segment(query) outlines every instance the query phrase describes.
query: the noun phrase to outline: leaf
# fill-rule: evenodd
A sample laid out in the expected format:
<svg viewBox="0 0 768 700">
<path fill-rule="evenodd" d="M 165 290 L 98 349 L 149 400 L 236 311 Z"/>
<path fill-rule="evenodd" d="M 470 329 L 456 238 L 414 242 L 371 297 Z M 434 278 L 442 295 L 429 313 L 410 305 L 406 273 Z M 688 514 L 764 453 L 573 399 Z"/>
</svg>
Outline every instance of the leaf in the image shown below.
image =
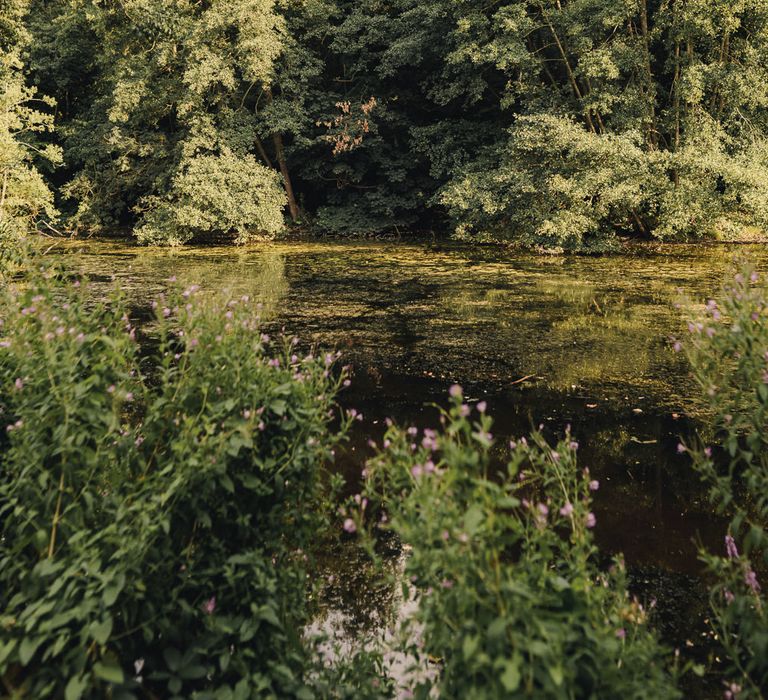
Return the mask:
<svg viewBox="0 0 768 700">
<path fill-rule="evenodd" d="M 500 677 L 500 680 L 504 688 L 508 692 L 513 692 L 518 688 L 521 680 L 521 676 L 519 668 L 519 660 L 513 659 L 505 663 L 503 672 Z"/>
<path fill-rule="evenodd" d="M 22 666 L 26 666 L 32 658 L 43 640 L 41 639 L 36 639 L 29 637 L 25 637 L 21 642 L 19 653 L 19 660 Z"/>
<path fill-rule="evenodd" d="M 564 674 L 563 669 L 561 665 L 556 665 L 558 666 L 553 666 L 548 669 L 550 675 L 552 679 L 556 686 L 562 686 L 564 679 Z"/>
<path fill-rule="evenodd" d="M 181 653 L 176 648 L 167 648 L 163 650 L 163 656 L 169 669 L 175 672 L 181 667 L 182 661 Z"/>
<path fill-rule="evenodd" d="M 119 684 L 124 682 L 124 674 L 122 669 L 118 664 L 116 660 L 112 658 L 105 657 L 102 661 L 96 662 L 93 667 L 93 672 L 98 678 L 111 683 Z"/>
<path fill-rule="evenodd" d="M 99 623 L 92 624 L 90 632 L 93 639 L 100 645 L 104 646 L 112 633 L 113 621 L 111 617 L 108 618 Z"/>
<path fill-rule="evenodd" d="M 64 693 L 65 700 L 79 700 L 88 685 L 88 677 L 77 676 L 70 679 L 65 688 L 65 695 Z"/>
<path fill-rule="evenodd" d="M 477 650 L 479 645 L 479 641 L 478 637 L 474 635 L 471 635 L 464 638 L 462 646 L 462 651 L 464 659 L 468 661 L 474 656 Z"/>
<path fill-rule="evenodd" d="M 474 504 L 467 512 L 464 518 L 464 528 L 468 535 L 475 534 L 484 518 L 484 514 L 481 508 Z"/>
</svg>

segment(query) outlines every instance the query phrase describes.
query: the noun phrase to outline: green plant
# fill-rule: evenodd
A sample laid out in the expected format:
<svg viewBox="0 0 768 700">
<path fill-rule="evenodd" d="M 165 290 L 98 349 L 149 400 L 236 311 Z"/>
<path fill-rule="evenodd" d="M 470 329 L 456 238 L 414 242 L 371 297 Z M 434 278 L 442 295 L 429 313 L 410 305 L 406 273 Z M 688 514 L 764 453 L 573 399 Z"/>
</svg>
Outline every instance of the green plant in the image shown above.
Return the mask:
<svg viewBox="0 0 768 700">
<path fill-rule="evenodd" d="M 7 695 L 33 697 L 195 697 L 199 698 L 312 697 L 310 686 L 324 679 L 301 632 L 307 618 L 307 568 L 316 534 L 326 521 L 324 465 L 343 436 L 349 419 L 343 417 L 338 433 L 328 428 L 343 373 L 331 372 L 336 356 L 298 356 L 293 339 L 272 340 L 258 331 L 258 311 L 247 297 L 223 300 L 208 297 L 195 287 L 173 290 L 157 298 L 148 355 L 139 353 L 134 324 L 120 295 L 95 302 L 86 283 L 46 270 L 1 291 L 0 398 L 5 428 L 0 436 L 0 676 Z"/>
<path fill-rule="evenodd" d="M 711 412 L 711 431 L 719 448 L 680 445 L 680 451 L 690 453 L 694 465 L 710 488 L 710 497 L 720 513 L 732 515 L 725 538 L 724 554 L 701 550 L 702 559 L 716 582 L 711 588 L 712 624 L 727 659 L 725 674 L 728 698 L 763 698 L 768 687 L 768 600 L 759 579 L 764 579 L 768 557 L 768 445 L 768 293 L 753 268 L 746 266 L 725 285 L 717 300 L 708 300 L 704 314 L 688 323 L 688 339 L 674 343 L 676 351 L 684 348 Z"/>
<path fill-rule="evenodd" d="M 599 567 L 591 530 L 595 523 L 589 494 L 600 485 L 576 463 L 577 445 L 569 435 L 551 448 L 540 432 L 512 444 L 507 465 L 501 463 L 490 432 L 493 423 L 480 403 L 474 416 L 459 387 L 452 387 L 452 407 L 442 414 L 443 431 L 389 428 L 382 451 L 368 463 L 364 489 L 343 524 L 347 531 L 392 532 L 410 547 L 403 578 L 404 594 L 417 600 L 417 611 L 410 622 L 411 654 L 437 662 L 437 676 L 422 678 L 414 695 L 426 699 L 435 688 L 444 698 L 495 698 L 526 697 L 579 698 L 598 697 L 671 698 L 680 696 L 642 605 L 628 594 L 624 567 L 619 557 L 606 572 Z"/>
</svg>

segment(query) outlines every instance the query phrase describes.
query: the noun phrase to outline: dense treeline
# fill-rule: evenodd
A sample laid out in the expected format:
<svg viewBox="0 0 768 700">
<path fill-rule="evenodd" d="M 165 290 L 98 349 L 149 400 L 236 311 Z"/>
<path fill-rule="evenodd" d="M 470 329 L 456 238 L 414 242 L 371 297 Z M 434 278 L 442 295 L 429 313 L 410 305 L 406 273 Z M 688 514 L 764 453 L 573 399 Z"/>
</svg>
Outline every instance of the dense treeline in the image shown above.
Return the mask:
<svg viewBox="0 0 768 700">
<path fill-rule="evenodd" d="M 182 243 L 204 233 L 234 234 L 239 241 L 278 234 L 293 222 L 317 232 L 352 234 L 412 230 L 451 230 L 469 240 L 514 239 L 533 246 L 598 249 L 610 245 L 617 234 L 673 239 L 709 236 L 734 237 L 768 225 L 768 6 L 764 0 L 510 0 L 482 4 L 466 0 L 173 0 L 4 0 L 0 5 L 0 37 L 3 45 L 2 146 L 3 194 L 0 216 L 30 215 L 51 223 L 51 195 L 29 164 L 42 144 L 63 149 L 63 165 L 43 171 L 68 229 L 107 230 L 129 227 L 146 243 Z M 44 110 L 28 107 L 36 93 L 53 99 Z M 36 143 L 18 134 L 31 129 L 40 132 Z"/>
</svg>

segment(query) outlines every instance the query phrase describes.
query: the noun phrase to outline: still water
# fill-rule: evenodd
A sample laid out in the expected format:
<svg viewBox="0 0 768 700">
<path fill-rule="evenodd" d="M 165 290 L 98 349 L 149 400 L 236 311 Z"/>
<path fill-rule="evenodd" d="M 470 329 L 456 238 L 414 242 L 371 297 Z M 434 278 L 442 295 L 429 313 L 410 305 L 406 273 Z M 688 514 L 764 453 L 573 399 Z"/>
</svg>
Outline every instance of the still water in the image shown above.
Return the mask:
<svg viewBox="0 0 768 700">
<path fill-rule="evenodd" d="M 608 257 L 542 257 L 495 249 L 379 243 L 272 244 L 246 248 L 142 249 L 116 242 L 66 242 L 50 251 L 70 268 L 89 275 L 96 286 L 119 284 L 138 315 L 146 314 L 151 300 L 175 275 L 182 283 L 252 295 L 264 304 L 266 325 L 299 336 L 303 344 L 339 349 L 354 369 L 353 385 L 340 399 L 366 416 L 337 465 L 354 485 L 368 451 L 367 440 L 380 438 L 386 416 L 423 427 L 435 424 L 435 404 L 444 403 L 449 385 L 459 382 L 471 398 L 487 400 L 499 440 L 519 435 L 542 423 L 553 436 L 570 424 L 581 445 L 581 460 L 603 484 L 596 501 L 598 543 L 605 554 L 624 552 L 638 594 L 659 600 L 659 625 L 670 644 L 700 647 L 705 606 L 694 539 L 720 548 L 725 524 L 713 515 L 696 477 L 675 450 L 680 437 L 691 438 L 700 425 L 703 411 L 684 359 L 670 349 L 669 338 L 681 332 L 688 303 L 701 304 L 716 292 L 739 258 L 746 257 L 761 270 L 768 269 L 768 251 L 763 247 L 663 245 L 636 246 L 625 254 Z M 323 607 L 326 622 L 353 634 L 386 622 L 396 604 L 394 592 L 376 585 L 351 547 L 342 545 L 328 556 L 329 583 Z"/>
</svg>

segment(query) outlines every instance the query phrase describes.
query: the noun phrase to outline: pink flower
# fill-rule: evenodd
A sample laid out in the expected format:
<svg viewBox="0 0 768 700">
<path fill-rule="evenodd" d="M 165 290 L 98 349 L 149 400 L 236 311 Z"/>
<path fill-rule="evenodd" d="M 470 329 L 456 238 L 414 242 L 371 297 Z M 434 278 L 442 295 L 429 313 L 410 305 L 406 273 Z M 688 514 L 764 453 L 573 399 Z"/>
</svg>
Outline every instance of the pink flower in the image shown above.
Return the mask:
<svg viewBox="0 0 768 700">
<path fill-rule="evenodd" d="M 622 640 L 626 638 L 626 632 L 624 628 L 621 628 L 616 631 L 616 637 Z"/>
<path fill-rule="evenodd" d="M 734 538 L 729 534 L 725 536 L 726 551 L 729 558 L 732 559 L 738 558 L 739 554 Z"/>
<path fill-rule="evenodd" d="M 566 517 L 570 516 L 573 512 L 574 509 L 572 504 L 568 501 L 559 511 L 561 515 Z"/>
<path fill-rule="evenodd" d="M 546 504 L 542 503 L 539 503 L 537 507 L 538 511 L 542 516 L 546 517 L 549 513 L 549 509 Z"/>
<path fill-rule="evenodd" d="M 355 533 L 357 528 L 355 523 L 353 519 L 349 518 L 346 518 L 343 524 L 344 531 L 350 534 Z"/>
<path fill-rule="evenodd" d="M 20 391 L 21 390 L 23 389 L 24 384 L 21 378 L 17 378 L 15 381 L 14 385 L 16 389 Z"/>
<path fill-rule="evenodd" d="M 459 410 L 460 416 L 465 417 L 469 416 L 470 412 L 470 407 L 466 404 L 462 404 Z"/>
<path fill-rule="evenodd" d="M 595 513 L 590 512 L 587 516 L 586 520 L 586 524 L 587 528 L 594 528 L 596 524 L 596 518 L 594 514 Z"/>
<path fill-rule="evenodd" d="M 760 584 L 757 580 L 755 572 L 749 568 L 745 574 L 745 582 L 752 590 L 756 594 L 760 592 L 761 588 Z"/>
<path fill-rule="evenodd" d="M 598 491 L 600 485 L 598 480 L 591 480 L 589 483 L 589 490 L 592 491 Z"/>
<path fill-rule="evenodd" d="M 477 410 L 481 413 L 485 413 L 485 412 L 487 408 L 487 403 L 484 401 L 482 401 L 477 404 Z"/>
</svg>

